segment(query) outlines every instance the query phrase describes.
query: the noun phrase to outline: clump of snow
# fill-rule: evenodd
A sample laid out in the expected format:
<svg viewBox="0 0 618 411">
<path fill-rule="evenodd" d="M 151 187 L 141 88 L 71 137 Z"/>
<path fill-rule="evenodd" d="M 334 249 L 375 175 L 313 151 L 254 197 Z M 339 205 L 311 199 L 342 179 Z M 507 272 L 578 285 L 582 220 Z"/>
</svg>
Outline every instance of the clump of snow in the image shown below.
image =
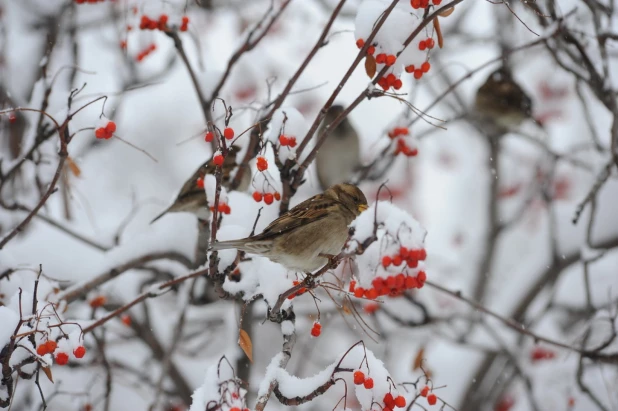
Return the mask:
<svg viewBox="0 0 618 411">
<path fill-rule="evenodd" d="M 196 389 L 192 395 L 192 403 L 189 411 L 202 411 L 210 409 L 215 409 L 223 411 L 228 411 L 235 407 L 242 409 L 245 408 L 245 402 L 246 390 L 240 387 L 241 382 L 237 379 L 231 366 L 225 357 L 224 357 L 207 369 L 204 383 L 200 387 Z"/>
</svg>

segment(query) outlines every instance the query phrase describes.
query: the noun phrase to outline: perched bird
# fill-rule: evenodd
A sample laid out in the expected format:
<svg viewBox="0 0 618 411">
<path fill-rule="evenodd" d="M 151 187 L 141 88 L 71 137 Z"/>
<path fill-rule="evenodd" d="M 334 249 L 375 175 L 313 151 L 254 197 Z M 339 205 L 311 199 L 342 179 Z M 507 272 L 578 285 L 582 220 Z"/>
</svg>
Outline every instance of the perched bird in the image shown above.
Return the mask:
<svg viewBox="0 0 618 411">
<path fill-rule="evenodd" d="M 332 186 L 323 193 L 312 197 L 299 204 L 269 224 L 262 233 L 243 239 L 213 243 L 209 250 L 218 250 L 234 248 L 250 253 L 262 255 L 294 271 L 311 272 L 327 264 L 328 258 L 339 254 L 348 237 L 348 225 L 368 207 L 366 197 L 359 188 L 350 184 L 345 183 Z"/>
<path fill-rule="evenodd" d="M 481 120 L 483 125 L 489 133 L 501 135 L 518 126 L 526 119 L 531 118 L 532 106 L 532 101 L 522 88 L 515 82 L 510 71 L 505 67 L 501 67 L 490 75 L 482 86 L 477 90 L 475 105 L 475 109 Z"/>
<path fill-rule="evenodd" d="M 216 167 L 211 159 L 199 167 L 193 174 L 183 185 L 174 202 L 164 211 L 151 221 L 151 224 L 169 212 L 189 212 L 195 214 L 199 219 L 208 220 L 210 216 L 210 211 L 207 205 L 207 200 L 203 185 L 198 182 L 208 174 L 214 175 Z M 231 180 L 231 173 L 237 166 L 236 161 L 236 157 L 240 149 L 236 146 L 231 146 L 222 166 L 223 174 L 222 183 L 225 187 Z M 245 172 L 238 190 L 245 191 L 248 187 L 250 183 L 251 177 L 250 173 Z"/>
<path fill-rule="evenodd" d="M 344 118 L 337 127 L 332 130 L 320 148 L 316 156 L 316 163 L 318 179 L 323 190 L 333 185 L 345 182 L 349 182 L 355 170 L 360 164 L 360 146 L 358 134 L 348 119 Z M 332 105 L 328 111 L 318 131 L 318 135 L 344 111 L 344 107 L 337 105 Z"/>
</svg>

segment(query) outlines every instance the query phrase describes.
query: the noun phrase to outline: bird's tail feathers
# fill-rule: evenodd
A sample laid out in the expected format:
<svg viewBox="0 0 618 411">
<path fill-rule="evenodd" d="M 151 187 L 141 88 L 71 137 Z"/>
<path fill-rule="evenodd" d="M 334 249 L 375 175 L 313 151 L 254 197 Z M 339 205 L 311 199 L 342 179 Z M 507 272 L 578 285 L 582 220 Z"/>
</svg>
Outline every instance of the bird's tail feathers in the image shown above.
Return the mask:
<svg viewBox="0 0 618 411">
<path fill-rule="evenodd" d="M 242 240 L 233 240 L 227 241 L 216 242 L 210 245 L 208 251 L 214 251 L 228 249 L 237 249 L 245 251 L 246 241 Z"/>
</svg>

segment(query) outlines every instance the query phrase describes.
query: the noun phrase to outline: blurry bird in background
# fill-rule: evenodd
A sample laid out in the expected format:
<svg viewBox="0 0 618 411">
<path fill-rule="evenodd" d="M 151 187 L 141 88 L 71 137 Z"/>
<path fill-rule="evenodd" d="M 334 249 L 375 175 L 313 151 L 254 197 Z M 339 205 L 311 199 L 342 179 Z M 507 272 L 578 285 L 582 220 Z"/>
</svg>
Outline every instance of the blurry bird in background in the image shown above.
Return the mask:
<svg viewBox="0 0 618 411">
<path fill-rule="evenodd" d="M 311 272 L 326 265 L 330 258 L 339 254 L 348 237 L 348 225 L 368 207 L 367 200 L 363 192 L 355 185 L 343 183 L 332 186 L 322 193 L 305 200 L 282 215 L 267 226 L 262 233 L 243 239 L 213 243 L 208 251 L 234 249 L 264 256 L 294 271 Z"/>
<path fill-rule="evenodd" d="M 475 110 L 480 119 L 484 129 L 489 135 L 496 136 L 500 136 L 517 127 L 526 119 L 532 119 L 532 101 L 522 88 L 516 83 L 507 67 L 503 66 L 492 73 L 478 90 L 476 95 L 475 106 Z"/>
<path fill-rule="evenodd" d="M 341 121 L 339 125 L 332 130 L 320 148 L 316 156 L 316 163 L 318 179 L 323 190 L 336 184 L 350 181 L 354 171 L 360 166 L 360 146 L 358 134 L 347 117 Z M 329 125 L 344 111 L 344 107 L 340 105 L 333 105 L 329 109 L 316 135 L 320 135 L 325 129 Z"/>
<path fill-rule="evenodd" d="M 185 182 L 175 200 L 168 208 L 151 221 L 152 224 L 166 214 L 172 212 L 187 212 L 195 214 L 200 220 L 208 220 L 210 216 L 210 211 L 207 204 L 207 200 L 203 185 L 199 184 L 198 180 L 203 179 L 205 175 L 209 174 L 214 175 L 216 167 L 211 159 L 198 168 L 189 179 Z M 237 167 L 236 159 L 237 155 L 240 150 L 238 146 L 231 146 L 222 166 L 223 175 L 221 183 L 225 186 L 231 182 L 232 177 L 232 173 Z M 251 178 L 251 173 L 245 172 L 237 191 L 244 191 L 248 188 Z"/>
</svg>

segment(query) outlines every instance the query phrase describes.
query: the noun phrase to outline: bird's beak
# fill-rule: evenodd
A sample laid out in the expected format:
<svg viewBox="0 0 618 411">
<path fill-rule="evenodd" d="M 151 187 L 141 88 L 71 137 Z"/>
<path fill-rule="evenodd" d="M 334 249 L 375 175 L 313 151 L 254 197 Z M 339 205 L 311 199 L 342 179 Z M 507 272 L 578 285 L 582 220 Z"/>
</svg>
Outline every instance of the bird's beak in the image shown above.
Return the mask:
<svg viewBox="0 0 618 411">
<path fill-rule="evenodd" d="M 368 209 L 368 205 L 364 204 L 360 204 L 359 206 L 358 204 L 358 211 L 361 213 Z"/>
</svg>

